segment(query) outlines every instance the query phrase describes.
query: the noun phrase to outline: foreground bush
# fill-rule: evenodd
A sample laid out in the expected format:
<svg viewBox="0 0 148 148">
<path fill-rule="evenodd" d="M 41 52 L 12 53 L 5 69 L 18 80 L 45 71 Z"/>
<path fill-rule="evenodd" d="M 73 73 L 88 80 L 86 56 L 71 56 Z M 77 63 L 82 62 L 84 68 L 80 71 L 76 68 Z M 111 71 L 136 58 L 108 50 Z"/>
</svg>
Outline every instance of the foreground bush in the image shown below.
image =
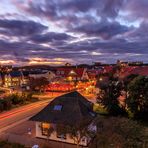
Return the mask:
<svg viewBox="0 0 148 148">
<path fill-rule="evenodd" d="M 138 122 L 126 118 L 114 117 L 107 118 L 103 117 L 98 117 L 97 121 L 96 119 L 97 128 L 97 132 L 96 137 L 93 142 L 91 146 L 91 148 L 146 148 L 148 145 L 148 134 L 146 131 L 145 127 L 143 127 L 137 123 Z"/>
<path fill-rule="evenodd" d="M 0 148 L 24 148 L 26 147 L 22 145 L 17 143 L 11 143 L 7 141 L 0 141 Z"/>
<path fill-rule="evenodd" d="M 2 99 L 0 99 L 0 112 L 2 112 L 2 111 L 11 109 L 12 107 L 24 104 L 32 102 L 35 102 L 39 100 L 37 98 L 33 98 L 31 93 L 23 93 L 21 94 L 13 94 L 6 97 Z"/>
<path fill-rule="evenodd" d="M 11 100 L 13 105 L 22 104 L 26 101 L 24 99 L 21 95 L 15 94 L 13 94 L 9 96 L 5 99 L 7 99 Z"/>
<path fill-rule="evenodd" d="M 12 107 L 12 103 L 10 99 L 2 99 L 4 100 L 0 100 L 0 111 L 7 110 L 11 109 Z"/>
</svg>

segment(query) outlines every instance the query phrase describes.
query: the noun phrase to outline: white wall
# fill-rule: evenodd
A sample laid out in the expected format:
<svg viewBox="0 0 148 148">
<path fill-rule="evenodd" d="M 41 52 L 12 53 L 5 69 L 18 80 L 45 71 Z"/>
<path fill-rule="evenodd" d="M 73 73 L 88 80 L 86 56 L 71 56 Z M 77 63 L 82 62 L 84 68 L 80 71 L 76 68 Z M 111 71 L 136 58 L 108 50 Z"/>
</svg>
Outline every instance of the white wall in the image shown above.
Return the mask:
<svg viewBox="0 0 148 148">
<path fill-rule="evenodd" d="M 53 140 L 61 142 L 65 142 L 73 144 L 77 144 L 73 142 L 75 141 L 74 140 L 70 138 L 70 137 L 67 133 L 66 138 L 66 139 L 57 138 L 57 136 L 56 132 L 54 132 L 50 135 L 49 139 L 52 140 Z M 36 122 L 36 137 L 41 138 L 47 139 L 47 136 L 43 135 L 42 136 L 41 123 L 40 122 Z M 90 138 L 88 138 L 84 137 L 85 140 L 83 141 L 81 141 L 80 145 L 87 146 L 90 140 Z"/>
<path fill-rule="evenodd" d="M 48 81 L 51 81 L 54 77 L 55 79 L 55 74 L 54 73 L 50 71 L 49 72 L 42 74 L 31 74 L 28 76 L 36 79 L 37 78 L 41 78 L 42 77 L 47 78 Z M 48 73 L 50 72 L 50 74 Z"/>
</svg>

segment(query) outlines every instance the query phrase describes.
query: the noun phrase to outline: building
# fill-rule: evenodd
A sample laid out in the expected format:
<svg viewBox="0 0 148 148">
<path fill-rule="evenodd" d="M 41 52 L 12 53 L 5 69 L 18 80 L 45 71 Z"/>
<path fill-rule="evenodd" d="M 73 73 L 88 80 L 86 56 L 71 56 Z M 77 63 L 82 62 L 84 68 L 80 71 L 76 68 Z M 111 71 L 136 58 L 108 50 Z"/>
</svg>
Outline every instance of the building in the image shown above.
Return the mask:
<svg viewBox="0 0 148 148">
<path fill-rule="evenodd" d="M 22 84 L 23 75 L 22 72 L 18 71 L 11 71 L 10 73 L 6 74 L 5 73 L 4 80 L 4 86 L 7 87 L 20 87 Z"/>
<path fill-rule="evenodd" d="M 76 91 L 63 95 L 56 98 L 51 102 L 41 111 L 30 119 L 31 120 L 36 122 L 36 137 L 41 138 L 47 139 L 47 136 L 49 140 L 54 140 L 60 142 L 64 142 L 72 144 L 76 144 L 74 140 L 68 135 L 70 134 L 59 134 L 56 129 L 57 127 L 57 125 L 70 126 L 74 127 L 80 123 L 81 123 L 87 120 L 89 122 L 88 126 L 85 126 L 90 130 L 96 130 L 96 128 L 92 123 L 93 119 L 95 118 L 95 114 L 93 111 L 92 107 L 92 103 L 90 102 L 84 97 L 79 93 Z M 89 136 L 84 136 L 81 140 L 80 145 L 87 146 L 91 139 Z M 52 128 L 55 130 L 49 135 L 48 136 L 48 132 L 50 128 Z"/>
<path fill-rule="evenodd" d="M 35 72 L 31 72 L 29 75 L 29 77 L 34 78 L 35 79 L 44 77 L 45 78 L 49 81 L 50 81 L 55 78 L 55 74 L 51 71 L 33 71 Z"/>
<path fill-rule="evenodd" d="M 23 76 L 22 83 L 23 86 L 28 86 L 29 84 L 30 79 L 29 75 L 29 71 L 22 71 Z"/>
<path fill-rule="evenodd" d="M 69 67 L 65 68 L 57 68 L 56 75 L 57 77 L 61 77 L 64 78 L 69 81 L 79 81 L 88 80 L 89 78 L 87 73 L 87 69 L 85 68 L 74 68 Z"/>
</svg>

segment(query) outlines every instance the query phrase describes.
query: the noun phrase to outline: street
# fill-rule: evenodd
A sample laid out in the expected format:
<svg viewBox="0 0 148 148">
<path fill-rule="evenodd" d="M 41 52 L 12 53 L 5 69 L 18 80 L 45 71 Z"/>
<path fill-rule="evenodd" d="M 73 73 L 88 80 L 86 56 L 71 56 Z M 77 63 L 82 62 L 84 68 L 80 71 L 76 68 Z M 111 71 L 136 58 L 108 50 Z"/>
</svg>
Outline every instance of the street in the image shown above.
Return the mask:
<svg viewBox="0 0 148 148">
<path fill-rule="evenodd" d="M 14 142 L 22 144 L 28 146 L 32 146 L 35 144 L 42 146 L 47 142 L 46 140 L 42 140 L 36 139 L 35 134 L 35 123 L 31 121 L 28 121 L 28 119 L 37 113 L 41 110 L 51 101 L 56 97 L 61 95 L 64 93 L 55 93 L 53 94 L 49 93 L 45 93 L 47 94 L 38 95 L 38 97 L 43 101 L 41 101 L 16 108 L 9 111 L 4 112 L 0 114 L 0 139 L 3 140 L 9 140 L 10 142 Z M 59 148 L 59 143 L 57 142 L 50 141 L 50 143 L 51 147 L 55 148 Z M 83 94 L 89 101 L 93 102 L 94 100 L 94 96 L 92 95 L 86 95 L 85 93 Z M 32 129 L 31 130 L 31 135 L 28 135 L 28 128 Z M 64 144 L 65 148 L 67 147 L 68 148 L 69 146 L 68 144 Z M 48 96 L 52 96 L 51 99 L 46 99 L 50 97 Z M 74 146 L 73 146 L 74 148 L 76 147 Z M 49 140 L 48 143 L 49 145 Z M 24 140 L 25 138 L 25 142 Z"/>
<path fill-rule="evenodd" d="M 12 110 L 1 113 L 0 114 L 0 134 L 4 131 L 17 125 L 18 124 L 22 123 L 26 121 L 31 117 L 37 113 L 47 105 L 52 99 L 48 99 L 46 98 L 52 95 L 49 93 L 45 94 L 47 95 L 41 96 L 39 97 L 42 98 L 42 101 L 41 101 L 34 103 L 23 106 L 21 106 L 17 108 L 13 109 Z M 93 96 L 87 96 L 88 100 L 92 102 L 94 102 Z M 55 93 L 55 94 L 51 96 L 54 98 L 58 96 L 63 94 L 64 93 L 59 94 L 61 93 Z"/>
<path fill-rule="evenodd" d="M 0 114 L 0 133 L 8 129 L 9 128 L 10 128 L 17 125 L 18 124 L 27 120 L 32 116 L 37 113 L 48 104 L 51 100 L 52 99 L 48 100 L 41 101 L 27 105 L 16 108 L 9 111 L 7 111 L 3 113 Z"/>
</svg>

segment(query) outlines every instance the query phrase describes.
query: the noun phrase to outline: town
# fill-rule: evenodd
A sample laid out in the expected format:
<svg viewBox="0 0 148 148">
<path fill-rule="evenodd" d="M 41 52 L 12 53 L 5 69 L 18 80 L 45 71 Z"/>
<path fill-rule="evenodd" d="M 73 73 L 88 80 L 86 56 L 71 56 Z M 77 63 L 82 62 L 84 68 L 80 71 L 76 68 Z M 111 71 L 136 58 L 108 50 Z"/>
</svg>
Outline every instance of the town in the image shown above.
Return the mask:
<svg viewBox="0 0 148 148">
<path fill-rule="evenodd" d="M 45 147 L 60 147 L 61 143 L 65 147 L 78 147 L 82 146 L 87 147 L 94 147 L 98 146 L 105 147 L 105 145 L 121 146 L 124 145 L 130 146 L 137 145 L 145 147 L 147 146 L 146 134 L 146 129 L 145 125 L 142 126 L 136 122 L 147 123 L 147 102 L 148 66 L 142 62 L 126 62 L 118 60 L 115 64 L 103 64 L 99 62 L 92 63 L 91 65 L 84 64 L 78 65 L 71 65 L 69 62 L 62 66 L 54 66 L 40 65 L 21 67 L 14 67 L 10 65 L 1 66 L 1 73 L 0 116 L 0 139 L 3 141 L 8 140 L 8 142 L 13 142 L 21 144 L 28 147 L 38 146 Z M 111 125 L 106 124 L 111 121 L 113 126 L 117 126 L 121 130 L 129 132 L 124 135 L 120 134 L 112 129 L 108 131 L 104 128 L 111 128 Z M 101 138 L 105 134 L 110 134 L 110 132 L 114 132 L 115 136 L 110 138 L 103 144 L 103 140 L 108 137 Z M 130 142 L 125 143 L 124 138 L 129 134 Z M 140 137 L 145 136 L 139 141 L 135 141 L 136 136 Z M 120 138 L 114 141 L 112 138 Z M 131 123 L 133 127 L 128 127 Z M 125 127 L 122 127 L 123 122 Z"/>
<path fill-rule="evenodd" d="M 148 148 L 148 0 L 0 0 L 0 148 Z"/>
</svg>

